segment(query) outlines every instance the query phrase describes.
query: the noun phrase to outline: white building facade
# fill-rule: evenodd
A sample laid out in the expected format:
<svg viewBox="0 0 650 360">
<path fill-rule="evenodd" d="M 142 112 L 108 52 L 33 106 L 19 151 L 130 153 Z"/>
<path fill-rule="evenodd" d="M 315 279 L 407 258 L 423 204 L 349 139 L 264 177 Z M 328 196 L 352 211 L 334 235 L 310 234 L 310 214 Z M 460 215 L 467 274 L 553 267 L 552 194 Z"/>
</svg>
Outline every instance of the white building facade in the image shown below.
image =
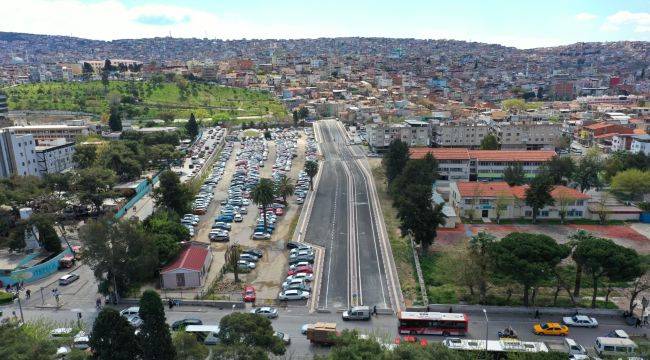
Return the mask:
<svg viewBox="0 0 650 360">
<path fill-rule="evenodd" d="M 13 176 L 37 176 L 39 175 L 35 149 L 36 145 L 33 136 L 28 134 L 22 135 L 17 134 L 12 131 L 6 130 L 0 130 L 0 177 L 5 178 Z"/>
</svg>

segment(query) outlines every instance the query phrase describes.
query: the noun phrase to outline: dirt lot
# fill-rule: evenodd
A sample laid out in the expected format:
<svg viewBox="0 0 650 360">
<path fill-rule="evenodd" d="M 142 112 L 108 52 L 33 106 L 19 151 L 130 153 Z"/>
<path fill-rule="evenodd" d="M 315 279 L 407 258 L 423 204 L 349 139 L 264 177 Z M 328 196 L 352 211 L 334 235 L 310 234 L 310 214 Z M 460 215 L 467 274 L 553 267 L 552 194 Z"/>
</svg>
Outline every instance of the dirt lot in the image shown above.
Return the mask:
<svg viewBox="0 0 650 360">
<path fill-rule="evenodd" d="M 243 248 L 258 248 L 264 250 L 264 256 L 257 264 L 257 268 L 249 273 L 240 275 L 240 280 L 245 283 L 251 284 L 256 288 L 258 303 L 262 304 L 266 300 L 272 300 L 276 298 L 279 291 L 279 286 L 286 274 L 288 253 L 285 249 L 285 243 L 293 236 L 289 232 L 293 218 L 298 216 L 302 206 L 295 204 L 295 198 L 292 196 L 287 199 L 289 204 L 286 214 L 279 218 L 276 229 L 269 241 L 252 240 L 251 237 L 256 220 L 257 207 L 253 204 L 248 206 L 249 213 L 244 216 L 244 221 L 240 223 L 232 223 L 232 228 L 230 232 L 230 243 L 212 242 L 214 262 L 210 271 L 213 279 L 224 264 L 224 254 L 229 244 L 239 243 Z M 196 238 L 197 241 L 209 242 L 208 237 L 213 220 L 219 212 L 219 202 L 227 197 L 227 191 L 235 168 L 236 150 L 240 148 L 240 143 L 236 143 L 233 153 L 226 165 L 223 177 L 215 189 L 215 197 L 206 215 L 202 215 Z M 304 167 L 304 154 L 306 142 L 304 135 L 297 142 L 298 146 L 297 155 L 292 164 L 290 175 L 291 179 L 297 179 L 299 173 Z M 261 177 L 271 178 L 272 173 L 272 166 L 276 158 L 276 143 L 270 140 L 268 159 L 260 170 Z M 229 279 L 234 277 L 229 273 L 224 276 Z"/>
<path fill-rule="evenodd" d="M 597 236 L 611 239 L 618 244 L 624 246 L 632 248 L 643 254 L 650 253 L 650 240 L 641 233 L 635 230 L 636 224 L 632 225 L 588 225 L 580 224 L 556 225 L 506 224 L 508 225 L 488 224 L 460 224 L 454 229 L 439 229 L 433 250 L 441 250 L 447 247 L 460 244 L 470 236 L 474 235 L 481 231 L 485 231 L 491 233 L 500 238 L 512 232 L 524 232 L 545 234 L 552 237 L 561 243 L 567 242 L 569 236 L 579 230 L 585 230 L 595 234 Z"/>
</svg>

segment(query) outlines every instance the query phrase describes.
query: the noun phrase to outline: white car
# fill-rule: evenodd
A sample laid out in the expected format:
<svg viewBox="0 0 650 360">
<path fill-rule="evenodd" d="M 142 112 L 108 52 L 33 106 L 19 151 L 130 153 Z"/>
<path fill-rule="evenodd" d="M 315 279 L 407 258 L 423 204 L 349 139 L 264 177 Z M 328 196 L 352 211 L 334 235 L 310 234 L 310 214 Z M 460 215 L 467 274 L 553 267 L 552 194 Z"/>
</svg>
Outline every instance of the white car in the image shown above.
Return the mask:
<svg viewBox="0 0 650 360">
<path fill-rule="evenodd" d="M 312 263 L 306 261 L 302 261 L 297 263 L 296 263 L 289 266 L 289 269 L 292 270 L 293 270 L 300 267 L 307 266 L 312 266 Z"/>
<path fill-rule="evenodd" d="M 243 220 L 243 218 L 241 214 L 237 213 L 234 216 L 233 221 L 236 222 L 242 222 Z"/>
<path fill-rule="evenodd" d="M 280 300 L 302 300 L 309 299 L 310 295 L 310 293 L 305 291 L 297 290 L 287 290 L 279 293 L 278 298 Z"/>
<path fill-rule="evenodd" d="M 245 260 L 239 260 L 237 263 L 239 268 L 242 269 L 254 269 L 256 268 L 256 264 L 254 262 L 250 262 Z"/>
<path fill-rule="evenodd" d="M 56 328 L 52 330 L 51 329 L 50 336 L 53 337 L 65 337 L 72 336 L 73 329 L 71 328 Z"/>
<path fill-rule="evenodd" d="M 128 316 L 134 315 L 138 315 L 139 313 L 139 307 L 129 307 L 129 308 L 121 310 L 120 313 L 121 316 L 130 317 Z"/>
<path fill-rule="evenodd" d="M 140 315 L 132 315 L 128 317 L 127 320 L 133 327 L 138 328 L 143 325 L 143 320 L 138 316 Z"/>
<path fill-rule="evenodd" d="M 256 314 L 270 319 L 273 318 L 277 318 L 278 316 L 278 310 L 272 307 L 258 307 L 260 308 L 255 308 L 251 310 L 250 311 L 251 314 Z"/>
<path fill-rule="evenodd" d="M 571 317 L 563 317 L 563 323 L 568 326 L 583 327 L 587 327 L 594 328 L 598 326 L 598 323 L 596 319 L 585 315 L 575 315 Z"/>
<path fill-rule="evenodd" d="M 270 239 L 271 235 L 268 233 L 259 232 L 255 232 L 252 236 L 253 239 L 256 240 L 266 240 Z"/>
<path fill-rule="evenodd" d="M 301 272 L 293 275 L 288 276 L 285 280 L 285 281 L 289 281 L 299 279 L 303 279 L 308 282 L 311 282 L 313 278 L 313 274 Z"/>
</svg>

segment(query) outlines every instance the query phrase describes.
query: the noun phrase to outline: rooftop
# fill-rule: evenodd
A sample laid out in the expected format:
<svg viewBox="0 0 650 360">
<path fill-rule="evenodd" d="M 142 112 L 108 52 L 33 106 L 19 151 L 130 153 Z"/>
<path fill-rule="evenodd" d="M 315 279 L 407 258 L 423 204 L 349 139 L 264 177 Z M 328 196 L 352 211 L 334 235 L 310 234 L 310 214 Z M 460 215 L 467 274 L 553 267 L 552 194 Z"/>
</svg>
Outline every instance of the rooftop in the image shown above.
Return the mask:
<svg viewBox="0 0 650 360">
<path fill-rule="evenodd" d="M 181 269 L 197 271 L 201 271 L 209 252 L 208 248 L 200 244 L 190 243 L 180 254 L 175 261 L 161 270 L 161 273 L 164 273 Z"/>
</svg>

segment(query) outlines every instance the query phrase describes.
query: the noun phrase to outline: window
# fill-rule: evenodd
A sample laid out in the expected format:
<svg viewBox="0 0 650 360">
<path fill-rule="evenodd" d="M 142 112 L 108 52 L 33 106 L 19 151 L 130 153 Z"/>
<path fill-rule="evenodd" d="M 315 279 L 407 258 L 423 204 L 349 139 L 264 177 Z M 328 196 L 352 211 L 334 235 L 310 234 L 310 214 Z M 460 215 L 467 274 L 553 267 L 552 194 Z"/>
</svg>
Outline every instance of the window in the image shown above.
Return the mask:
<svg viewBox="0 0 650 360">
<path fill-rule="evenodd" d="M 549 211 L 541 211 L 540 214 L 540 216 L 544 217 L 548 217 L 549 215 Z"/>
<path fill-rule="evenodd" d="M 471 205 L 472 203 L 472 199 L 466 198 L 464 202 L 465 202 L 466 205 Z"/>
<path fill-rule="evenodd" d="M 183 273 L 178 273 L 180 274 L 176 274 L 176 282 L 178 287 L 185 287 L 185 277 Z"/>
<path fill-rule="evenodd" d="M 532 211 L 530 210 L 526 210 L 525 213 L 525 217 L 532 217 Z"/>
<path fill-rule="evenodd" d="M 490 202 L 490 200 L 488 199 L 480 199 L 479 203 L 482 205 L 489 204 Z"/>
<path fill-rule="evenodd" d="M 582 206 L 584 205 L 584 201 L 582 200 L 578 200 L 577 202 L 576 200 L 576 205 L 578 206 Z"/>
</svg>

